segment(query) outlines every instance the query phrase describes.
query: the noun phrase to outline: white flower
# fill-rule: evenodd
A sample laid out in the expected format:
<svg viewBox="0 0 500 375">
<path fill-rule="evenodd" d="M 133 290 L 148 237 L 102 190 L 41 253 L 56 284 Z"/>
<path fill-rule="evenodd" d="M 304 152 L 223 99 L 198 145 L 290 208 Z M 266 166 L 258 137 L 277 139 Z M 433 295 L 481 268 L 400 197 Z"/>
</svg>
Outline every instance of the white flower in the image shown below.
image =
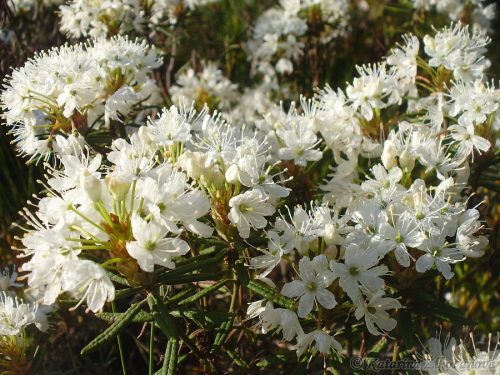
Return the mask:
<svg viewBox="0 0 500 375">
<path fill-rule="evenodd" d="M 387 170 L 390 170 L 398 165 L 397 161 L 396 156 L 398 156 L 398 152 L 394 143 L 389 139 L 385 141 L 384 146 L 383 152 L 381 156 L 382 163 Z"/>
<path fill-rule="evenodd" d="M 105 106 L 105 124 L 109 124 L 111 120 L 115 120 L 120 121 L 120 115 L 125 115 L 129 113 L 133 105 L 138 102 L 138 97 L 136 93 L 132 87 L 127 86 L 123 86 L 116 91 L 114 94 L 107 98 Z"/>
<path fill-rule="evenodd" d="M 16 297 L 9 296 L 4 292 L 0 292 L 0 336 L 16 336 L 27 326 L 31 324 L 35 324 L 39 330 L 47 330 L 47 320 L 42 308 L 39 311 L 39 305 L 36 303 L 30 303 L 24 302 Z"/>
<path fill-rule="evenodd" d="M 332 270 L 335 278 L 339 278 L 339 283 L 342 288 L 354 302 L 361 297 L 361 292 L 376 292 L 384 287 L 384 281 L 381 276 L 386 275 L 388 271 L 387 267 L 383 265 L 377 265 L 379 260 L 377 252 L 362 249 L 353 244 L 348 246 L 345 251 L 345 259 L 343 264 L 332 260 L 330 263 L 330 267 Z"/>
<path fill-rule="evenodd" d="M 485 69 L 490 66 L 490 61 L 484 57 L 485 47 L 491 40 L 485 34 L 480 31 L 469 32 L 469 25 L 457 24 L 439 30 L 434 37 L 427 35 L 424 38 L 424 49 L 426 54 L 430 56 L 429 65 L 435 67 L 442 65 L 453 72 L 455 78 L 467 81 L 471 81 L 481 77 Z"/>
<path fill-rule="evenodd" d="M 398 300 L 392 298 L 384 297 L 384 291 L 378 291 L 372 295 L 366 303 L 361 300 L 356 305 L 355 317 L 359 320 L 364 316 L 367 327 L 370 333 L 374 335 L 381 335 L 395 328 L 397 321 L 389 316 L 386 310 L 401 308 L 401 305 Z"/>
<path fill-rule="evenodd" d="M 388 82 L 393 78 L 387 73 L 385 64 L 356 66 L 360 77 L 354 78 L 353 83 L 346 88 L 347 95 L 352 104 L 352 106 L 355 110 L 359 109 L 362 116 L 368 121 L 373 118 L 373 110 L 384 108 L 386 106 L 382 99 L 387 95 L 386 90 L 388 86 Z"/>
<path fill-rule="evenodd" d="M 259 190 L 253 189 L 242 194 L 236 196 L 230 199 L 229 204 L 231 208 L 228 217 L 232 224 L 236 225 L 239 233 L 242 238 L 248 238 L 250 234 L 250 228 L 259 229 L 264 228 L 267 224 L 266 216 L 270 216 L 275 212 L 275 208 L 269 203 L 269 198 Z"/>
<path fill-rule="evenodd" d="M 420 45 L 418 38 L 413 35 L 403 35 L 404 45 L 399 45 L 391 51 L 390 55 L 387 58 L 387 62 L 390 66 L 391 71 L 392 71 L 397 82 L 393 87 L 393 91 L 391 94 L 390 102 L 397 102 L 401 104 L 403 97 L 409 92 L 416 92 L 415 80 L 417 73 L 417 61 Z"/>
<path fill-rule="evenodd" d="M 118 32 L 123 33 L 131 28 L 140 29 L 139 25 L 143 21 L 144 13 L 138 0 L 73 0 L 60 7 L 61 19 L 61 31 L 65 32 L 75 38 L 91 36 L 92 37 L 105 37 Z"/>
<path fill-rule="evenodd" d="M 257 249 L 264 254 L 254 257 L 250 258 L 248 266 L 251 268 L 256 269 L 266 268 L 258 277 L 265 277 L 279 264 L 284 253 L 283 245 L 281 242 L 280 236 L 275 232 L 267 232 L 268 242 L 268 249 Z"/>
<path fill-rule="evenodd" d="M 295 312 L 285 309 L 279 308 L 274 310 L 271 314 L 278 318 L 277 321 L 277 332 L 282 331 L 283 335 L 283 339 L 287 341 L 291 341 L 295 337 L 303 333 L 303 331 Z M 265 324 L 268 318 L 267 314 L 269 313 L 266 311 L 262 314 L 263 324 Z"/>
<path fill-rule="evenodd" d="M 474 149 L 479 153 L 488 151 L 491 146 L 490 142 L 486 139 L 482 137 L 475 134 L 475 129 L 473 123 L 466 124 L 462 124 L 458 123 L 460 124 L 453 125 L 448 128 L 451 133 L 451 137 L 458 143 L 458 149 L 457 153 L 464 159 L 473 153 Z"/>
<path fill-rule="evenodd" d="M 311 312 L 315 301 L 325 308 L 330 309 L 334 308 L 337 303 L 333 294 L 327 289 L 334 279 L 334 275 L 328 269 L 328 261 L 324 255 L 315 256 L 312 261 L 307 257 L 301 258 L 299 262 L 299 274 L 300 280 L 295 280 L 289 283 L 285 284 L 281 292 L 284 296 L 291 297 L 299 297 L 298 316 L 302 318 Z"/>
<path fill-rule="evenodd" d="M 310 216 L 306 210 L 299 206 L 296 206 L 293 215 L 289 212 L 291 223 L 287 222 L 284 218 L 278 218 L 275 224 L 275 228 L 278 232 L 282 232 L 281 239 L 284 243 L 286 252 L 289 252 L 295 249 L 302 254 L 306 253 L 312 241 L 314 241 L 318 236 L 318 226 Z"/>
<path fill-rule="evenodd" d="M 9 267 L 6 267 L 2 270 L 0 270 L 0 292 L 6 291 L 11 287 L 19 287 L 23 285 L 21 284 L 16 282 L 17 277 L 17 273 L 14 265 L 13 268 L 12 273 L 9 269 Z"/>
<path fill-rule="evenodd" d="M 183 173 L 177 170 L 171 164 L 165 163 L 150 172 L 150 177 L 146 177 L 141 180 L 138 185 L 138 195 L 144 199 L 144 213 L 151 214 L 156 221 L 166 227 L 170 232 L 178 234 L 181 230 L 177 224 L 183 224 L 185 228 L 198 235 L 205 237 L 211 236 L 213 229 L 208 225 L 197 220 L 206 214 L 210 208 L 210 204 L 205 194 L 198 190 L 192 188 L 187 182 L 187 176 Z"/>
<path fill-rule="evenodd" d="M 276 309 L 273 306 L 272 302 L 268 301 L 266 304 L 264 300 L 260 300 L 250 304 L 246 314 L 251 318 L 259 317 L 259 324 L 261 327 L 262 333 L 266 333 L 277 328 L 277 332 L 282 331 L 283 333 L 283 339 L 290 342 L 295 336 L 303 334 L 303 331 L 296 314 L 292 311 L 280 308 Z"/>
<path fill-rule="evenodd" d="M 398 263 L 405 267 L 410 266 L 410 256 L 408 252 L 408 247 L 415 248 L 421 244 L 425 238 L 424 234 L 420 231 L 419 231 L 414 219 L 409 213 L 405 212 L 397 218 L 394 227 L 388 223 L 382 223 L 379 229 L 379 234 L 383 240 L 380 245 L 383 249 L 384 252 L 394 251 Z"/>
<path fill-rule="evenodd" d="M 213 62 L 204 63 L 202 71 L 197 73 L 191 68 L 178 74 L 176 84 L 171 87 L 172 99 L 174 103 L 178 104 L 185 100 L 202 105 L 208 102 L 222 109 L 228 109 L 237 96 L 237 85 L 231 82 Z"/>
<path fill-rule="evenodd" d="M 330 354 L 330 349 L 337 353 L 341 353 L 342 347 L 340 343 L 332 336 L 323 331 L 319 329 L 308 333 L 297 336 L 297 355 L 300 357 L 315 341 L 315 347 L 321 354 L 326 355 Z"/>
<path fill-rule="evenodd" d="M 141 269 L 147 272 L 153 272 L 155 263 L 169 268 L 175 268 L 175 264 L 171 258 L 183 255 L 190 251 L 189 245 L 184 241 L 178 238 L 165 238 L 169 231 L 164 227 L 159 225 L 153 221 L 148 222 L 137 215 L 132 216 L 132 230 L 135 241 L 131 241 L 126 243 L 127 251 L 132 257 L 136 259 Z"/>
<path fill-rule="evenodd" d="M 99 265 L 89 260 L 73 260 L 65 263 L 65 270 L 63 278 L 63 289 L 70 292 L 76 298 L 81 299 L 77 306 L 86 299 L 88 308 L 94 312 L 102 311 L 105 302 L 114 301 L 115 289 L 113 284 L 104 271 Z"/>
<path fill-rule="evenodd" d="M 265 304 L 266 300 L 262 299 L 263 300 L 258 300 L 251 303 L 249 303 L 247 310 L 246 315 L 251 319 L 258 317 L 266 308 Z"/>
<path fill-rule="evenodd" d="M 464 255 L 468 257 L 481 257 L 484 253 L 484 249 L 488 243 L 488 239 L 484 236 L 476 236 L 475 233 L 483 227 L 478 219 L 480 213 L 475 209 L 471 209 L 464 212 L 459 219 L 456 235 L 457 248 Z"/>
<path fill-rule="evenodd" d="M 452 278 L 454 274 L 451 270 L 450 264 L 456 263 L 465 259 L 464 257 L 458 249 L 451 247 L 446 241 L 445 234 L 441 233 L 431 233 L 428 238 L 424 240 L 422 244 L 418 248 L 426 253 L 419 257 L 415 265 L 418 272 L 425 272 L 430 269 L 431 269 L 434 264 L 438 270 L 442 273 L 444 277 L 448 280 Z"/>
<path fill-rule="evenodd" d="M 159 117 L 153 121 L 151 121 L 149 125 L 152 137 L 159 146 L 168 146 L 172 145 L 176 142 L 181 142 L 183 143 L 188 142 L 191 138 L 191 127 L 190 120 L 193 120 L 194 114 L 194 109 L 191 108 L 191 110 L 187 115 L 173 105 L 170 109 L 163 109 Z"/>
<path fill-rule="evenodd" d="M 278 133 L 284 144 L 284 146 L 278 150 L 278 157 L 284 160 L 292 160 L 297 165 L 306 166 L 307 162 L 320 160 L 323 154 L 320 150 L 314 149 L 320 142 L 315 134 L 308 127 L 302 119 L 297 123 L 292 125 L 290 129 L 287 129 Z"/>
<path fill-rule="evenodd" d="M 92 159 L 84 153 L 81 153 L 77 155 L 63 155 L 61 161 L 64 167 L 64 170 L 53 173 L 53 177 L 48 179 L 48 184 L 54 189 L 59 192 L 63 192 L 77 187 L 81 187 L 81 183 L 85 181 L 86 178 L 92 176 L 96 178 L 100 178 L 100 174 L 98 171 L 101 165 L 102 157 L 99 153 L 94 157 Z M 85 177 L 82 182 L 82 176 L 86 176 Z"/>
</svg>

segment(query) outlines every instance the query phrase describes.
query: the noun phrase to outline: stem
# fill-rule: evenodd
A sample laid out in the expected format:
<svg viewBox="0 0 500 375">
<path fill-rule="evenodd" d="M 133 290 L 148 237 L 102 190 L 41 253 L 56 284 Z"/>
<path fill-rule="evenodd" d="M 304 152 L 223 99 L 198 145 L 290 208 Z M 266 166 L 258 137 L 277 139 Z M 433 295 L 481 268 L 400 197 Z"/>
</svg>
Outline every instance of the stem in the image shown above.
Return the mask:
<svg viewBox="0 0 500 375">
<path fill-rule="evenodd" d="M 66 241 L 77 242 L 79 242 L 85 244 L 93 244 L 98 243 L 102 245 L 104 245 L 108 242 L 107 241 L 103 241 L 96 239 L 97 240 L 91 239 L 92 240 L 80 238 L 65 238 Z"/>
<path fill-rule="evenodd" d="M 126 375 L 126 371 L 125 360 L 122 347 L 121 338 L 119 334 L 117 336 L 117 341 L 120 355 L 120 359 L 122 368 L 122 371 L 123 375 Z M 114 301 L 112 301 L 112 309 L 113 313 L 116 313 L 116 310 Z"/>
<path fill-rule="evenodd" d="M 100 240 L 89 232 L 75 225 L 72 225 L 71 228 L 72 230 L 76 230 L 80 232 L 85 235 L 86 235 L 96 242 L 104 243 Z"/>
<path fill-rule="evenodd" d="M 114 225 L 110 218 L 109 214 L 104 206 L 102 201 L 99 201 L 95 203 L 96 207 L 99 212 L 101 216 L 106 222 L 110 227 L 113 227 Z M 116 208 L 116 201 L 114 201 L 114 204 Z"/>
<path fill-rule="evenodd" d="M 154 357 L 153 353 L 154 349 L 154 334 L 155 326 L 154 322 L 151 322 L 150 334 L 149 353 L 149 375 L 153 375 L 154 367 Z"/>
<path fill-rule="evenodd" d="M 106 230 L 100 225 L 96 223 L 83 214 L 73 207 L 71 207 L 70 210 L 74 212 L 86 221 L 91 224 L 95 227 L 102 231 L 106 233 Z"/>
<path fill-rule="evenodd" d="M 134 204 L 134 200 L 136 188 L 137 181 L 135 178 L 132 184 L 131 196 L 130 203 L 130 211 L 131 215 L 133 214 Z"/>
<path fill-rule="evenodd" d="M 103 246 L 84 245 L 83 245 L 81 246 L 72 247 L 74 248 L 72 249 L 79 250 L 107 250 L 107 248 Z"/>
<path fill-rule="evenodd" d="M 235 275 L 233 271 L 233 276 L 234 280 L 232 290 L 231 300 L 230 305 L 229 312 L 234 312 L 236 305 L 237 298 L 239 286 L 236 275 Z"/>
</svg>

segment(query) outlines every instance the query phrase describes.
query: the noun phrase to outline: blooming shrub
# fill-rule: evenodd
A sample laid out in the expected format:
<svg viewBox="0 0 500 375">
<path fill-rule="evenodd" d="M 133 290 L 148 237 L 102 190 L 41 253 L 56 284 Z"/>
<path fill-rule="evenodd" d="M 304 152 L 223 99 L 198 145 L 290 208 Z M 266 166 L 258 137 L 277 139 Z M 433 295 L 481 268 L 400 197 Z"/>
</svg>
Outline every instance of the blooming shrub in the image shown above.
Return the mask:
<svg viewBox="0 0 500 375">
<path fill-rule="evenodd" d="M 357 36 L 357 20 L 378 8 L 365 2 L 283 0 L 266 8 L 256 4 L 244 9 L 255 14 L 244 41 L 227 48 L 225 58 L 213 59 L 210 51 L 186 53 L 188 36 L 196 43 L 206 37 L 189 28 L 208 9 L 224 13 L 229 5 L 213 1 L 134 2 L 115 0 L 106 2 L 72 1 L 60 7 L 61 32 L 75 38 L 95 38 L 39 52 L 6 75 L 1 98 L 3 116 L 19 155 L 43 169 L 39 192 L 29 199 L 10 244 L 19 259 L 21 276 L 7 267 L 0 277 L 0 365 L 16 374 L 43 370 L 28 336 L 36 337 L 32 325 L 51 334 L 68 311 L 82 314 L 82 322 L 96 317 L 108 324 L 82 343 L 84 357 L 116 345 L 122 369 L 145 373 L 128 360 L 123 344 L 127 332 L 133 332 L 136 348 L 147 360 L 148 373 L 252 371 L 350 373 L 356 369 L 348 360 L 354 353 L 369 357 L 385 352 L 391 358 L 414 358 L 415 336 L 427 336 L 436 325 L 470 323 L 456 306 L 454 288 L 482 269 L 467 271 L 482 257 L 491 258 L 495 243 L 485 225 L 484 202 L 475 201 L 476 190 L 495 203 L 495 181 L 477 179 L 482 169 L 498 171 L 497 133 L 500 129 L 500 88 L 488 74 L 494 63 L 487 55 L 495 6 L 482 2 L 405 2 L 397 12 L 440 20 L 440 12 L 451 12 L 441 27 L 428 23 L 424 31 L 409 28 L 376 59 L 364 64 L 351 61 L 345 86 L 320 74 L 342 44 Z M 446 354 L 448 369 L 486 356 L 498 372 L 495 353 L 469 355 L 464 346 L 452 348 L 456 355 Z M 435 362 L 436 339 L 429 341 L 431 357 L 419 358 L 419 371 L 433 373 L 424 365 Z M 235 34 L 240 35 L 234 12 Z M 17 44 L 13 35 L 6 43 Z"/>
</svg>

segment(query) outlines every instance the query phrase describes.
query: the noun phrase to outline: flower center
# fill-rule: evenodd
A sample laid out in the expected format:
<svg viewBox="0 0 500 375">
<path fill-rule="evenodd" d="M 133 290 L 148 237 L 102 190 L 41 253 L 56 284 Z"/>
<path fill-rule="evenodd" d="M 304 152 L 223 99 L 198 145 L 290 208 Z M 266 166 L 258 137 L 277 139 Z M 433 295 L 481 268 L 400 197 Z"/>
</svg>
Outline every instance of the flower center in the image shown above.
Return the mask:
<svg viewBox="0 0 500 375">
<path fill-rule="evenodd" d="M 316 290 L 317 288 L 316 283 L 311 281 L 306 284 L 306 288 L 310 291 L 312 292 Z"/>
<path fill-rule="evenodd" d="M 395 242 L 398 243 L 398 244 L 403 242 L 403 237 L 399 231 L 398 231 L 395 238 Z"/>
<path fill-rule="evenodd" d="M 355 266 L 351 266 L 349 269 L 349 274 L 353 276 L 354 276 L 358 275 L 359 271 L 359 269 Z"/>
<path fill-rule="evenodd" d="M 240 212 L 244 213 L 247 212 L 252 212 L 253 210 L 253 208 L 245 204 L 241 204 L 240 206 L 239 204 L 239 208 Z"/>
<path fill-rule="evenodd" d="M 149 251 L 153 251 L 155 249 L 156 245 L 153 241 L 147 241 L 145 245 L 145 249 Z"/>
</svg>

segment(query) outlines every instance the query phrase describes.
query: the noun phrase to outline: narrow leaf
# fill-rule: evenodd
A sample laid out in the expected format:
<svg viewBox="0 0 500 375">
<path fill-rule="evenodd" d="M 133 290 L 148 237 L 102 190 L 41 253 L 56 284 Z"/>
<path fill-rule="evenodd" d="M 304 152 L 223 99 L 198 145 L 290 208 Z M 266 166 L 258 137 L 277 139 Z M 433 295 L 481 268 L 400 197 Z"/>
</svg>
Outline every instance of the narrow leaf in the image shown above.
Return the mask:
<svg viewBox="0 0 500 375">
<path fill-rule="evenodd" d="M 106 330 L 99 335 L 82 349 L 81 354 L 83 355 L 91 352 L 103 345 L 109 342 L 117 336 L 127 325 L 133 321 L 133 319 L 140 310 L 141 306 L 145 303 L 146 299 L 136 304 L 132 304 L 130 308 L 117 320 L 110 325 Z"/>
</svg>

